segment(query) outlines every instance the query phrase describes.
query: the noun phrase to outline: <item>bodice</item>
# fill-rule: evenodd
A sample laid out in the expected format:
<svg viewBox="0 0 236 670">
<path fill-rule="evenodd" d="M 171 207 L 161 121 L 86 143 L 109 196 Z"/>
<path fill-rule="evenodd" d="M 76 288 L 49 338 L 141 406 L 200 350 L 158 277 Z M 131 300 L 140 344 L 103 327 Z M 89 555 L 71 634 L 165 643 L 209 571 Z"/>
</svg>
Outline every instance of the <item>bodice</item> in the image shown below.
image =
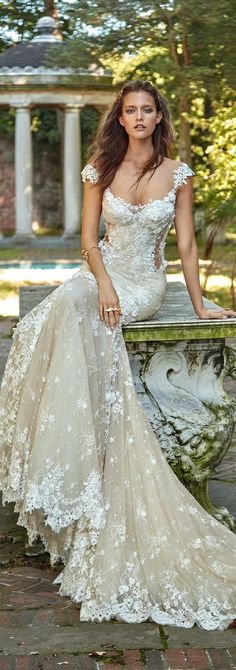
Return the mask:
<svg viewBox="0 0 236 670">
<path fill-rule="evenodd" d="M 120 197 L 114 195 L 109 187 L 104 190 L 102 205 L 102 212 L 106 230 L 104 238 L 98 243 L 106 265 L 116 267 L 121 271 L 137 274 L 153 275 L 160 269 L 165 269 L 167 264 L 164 254 L 166 238 L 174 220 L 176 196 L 179 187 L 186 183 L 186 178 L 194 174 L 187 164 L 182 163 L 173 171 L 173 187 L 162 199 L 151 199 L 145 204 L 135 205 L 127 202 Z M 87 179 L 94 184 L 98 181 L 98 171 L 88 163 L 82 171 L 83 182 Z"/>
</svg>

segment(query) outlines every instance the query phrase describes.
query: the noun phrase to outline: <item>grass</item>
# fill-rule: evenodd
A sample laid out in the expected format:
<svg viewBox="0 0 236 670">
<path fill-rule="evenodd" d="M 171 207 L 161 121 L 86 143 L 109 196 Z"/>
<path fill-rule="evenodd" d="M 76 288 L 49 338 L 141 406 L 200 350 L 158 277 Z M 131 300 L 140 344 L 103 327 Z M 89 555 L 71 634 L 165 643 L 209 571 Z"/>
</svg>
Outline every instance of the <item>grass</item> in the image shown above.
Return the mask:
<svg viewBox="0 0 236 670">
<path fill-rule="evenodd" d="M 12 293 L 14 296 L 15 294 L 15 285 L 9 282 L 4 282 L 3 280 L 0 285 L 0 289 L 1 299 L 4 299 L 8 297 Z"/>
<path fill-rule="evenodd" d="M 5 262 L 11 261 L 14 262 L 26 260 L 36 261 L 40 261 L 63 260 L 77 260 L 81 259 L 81 254 L 78 248 L 63 247 L 51 249 L 47 249 L 27 247 L 21 247 L 1 248 L 0 246 L 0 261 Z"/>
<path fill-rule="evenodd" d="M 236 253 L 235 249 L 236 245 L 236 238 L 235 225 L 234 228 L 234 232 L 230 230 L 227 230 L 227 234 L 224 243 L 218 243 L 213 246 L 212 252 L 209 261 L 225 263 L 232 262 L 235 257 Z M 179 254 L 176 242 L 176 238 L 174 229 L 171 229 L 167 240 L 166 249 L 166 257 L 168 261 L 173 261 L 178 260 Z M 200 259 L 204 259 L 205 257 L 204 243 L 200 234 L 196 236 L 197 241 L 199 257 Z"/>
</svg>

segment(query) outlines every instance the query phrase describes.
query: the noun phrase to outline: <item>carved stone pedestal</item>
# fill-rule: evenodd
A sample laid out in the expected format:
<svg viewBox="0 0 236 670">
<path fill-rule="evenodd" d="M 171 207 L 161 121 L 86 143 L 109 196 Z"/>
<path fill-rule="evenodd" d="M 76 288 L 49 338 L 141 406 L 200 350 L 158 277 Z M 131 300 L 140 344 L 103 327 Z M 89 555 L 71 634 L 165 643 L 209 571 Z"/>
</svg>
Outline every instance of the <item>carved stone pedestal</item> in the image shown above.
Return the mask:
<svg viewBox="0 0 236 670">
<path fill-rule="evenodd" d="M 236 339 L 234 348 L 225 347 L 225 337 L 236 338 L 236 319 L 221 319 L 200 320 L 194 312 L 187 290 L 181 282 L 169 282 L 162 309 L 147 322 L 137 322 L 124 328 L 124 335 L 137 392 L 167 460 L 179 478 L 207 511 L 235 531 L 235 519 L 225 507 L 216 507 L 209 497 L 208 488 L 209 480 L 214 476 L 215 470 L 224 457 L 231 443 L 236 417 L 236 401 L 224 391 L 223 382 L 226 376 L 236 377 Z M 208 300 L 204 300 L 205 306 L 217 311 L 219 307 Z"/>
<path fill-rule="evenodd" d="M 179 478 L 205 509 L 219 520 L 228 524 L 231 529 L 235 528 L 234 520 L 226 508 L 218 508 L 213 505 L 208 495 L 208 482 L 217 465 L 221 462 L 230 445 L 235 422 L 236 401 L 224 392 L 223 383 L 225 376 L 236 371 L 236 351 L 226 349 L 223 338 L 172 342 L 128 342 L 127 347 L 136 390 L 162 449 L 169 463 Z"/>
</svg>

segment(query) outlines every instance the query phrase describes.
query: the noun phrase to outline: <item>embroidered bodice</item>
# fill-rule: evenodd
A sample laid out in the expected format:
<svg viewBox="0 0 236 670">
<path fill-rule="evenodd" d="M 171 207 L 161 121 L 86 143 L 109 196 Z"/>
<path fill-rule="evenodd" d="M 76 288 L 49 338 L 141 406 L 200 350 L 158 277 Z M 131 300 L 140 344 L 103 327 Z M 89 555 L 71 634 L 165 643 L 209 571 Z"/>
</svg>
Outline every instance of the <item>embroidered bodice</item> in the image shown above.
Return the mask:
<svg viewBox="0 0 236 670">
<path fill-rule="evenodd" d="M 179 187 L 186 183 L 186 178 L 194 174 L 187 164 L 181 163 L 173 172 L 173 187 L 162 199 L 150 199 L 146 204 L 138 205 L 132 204 L 113 194 L 109 187 L 105 189 L 103 196 L 102 209 L 106 230 L 104 238 L 98 243 L 103 254 L 106 265 L 119 266 L 120 270 L 128 270 L 137 276 L 137 272 L 152 275 L 167 265 L 164 254 L 166 238 L 174 220 L 176 196 Z M 98 179 L 98 172 L 91 164 L 87 164 L 81 173 L 83 181 L 88 180 L 95 184 Z"/>
</svg>

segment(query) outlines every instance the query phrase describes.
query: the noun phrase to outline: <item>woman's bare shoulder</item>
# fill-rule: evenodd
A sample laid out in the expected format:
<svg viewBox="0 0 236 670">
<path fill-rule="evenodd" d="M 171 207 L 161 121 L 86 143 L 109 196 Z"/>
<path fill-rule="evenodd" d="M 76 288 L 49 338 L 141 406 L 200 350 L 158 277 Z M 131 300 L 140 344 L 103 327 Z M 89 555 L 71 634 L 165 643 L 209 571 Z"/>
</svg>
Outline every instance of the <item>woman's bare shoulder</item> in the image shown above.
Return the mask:
<svg viewBox="0 0 236 670">
<path fill-rule="evenodd" d="M 188 164 L 182 161 L 178 160 L 173 160 L 166 157 L 163 162 L 163 169 L 167 178 L 172 178 L 176 187 L 179 187 L 186 183 L 186 178 L 189 177 L 194 176 L 194 171 L 190 168 Z"/>
<path fill-rule="evenodd" d="M 180 160 L 176 160 L 166 157 L 165 157 L 163 161 L 163 167 L 165 167 L 167 171 L 169 171 L 172 173 L 179 167 L 183 164 L 182 163 Z"/>
</svg>

